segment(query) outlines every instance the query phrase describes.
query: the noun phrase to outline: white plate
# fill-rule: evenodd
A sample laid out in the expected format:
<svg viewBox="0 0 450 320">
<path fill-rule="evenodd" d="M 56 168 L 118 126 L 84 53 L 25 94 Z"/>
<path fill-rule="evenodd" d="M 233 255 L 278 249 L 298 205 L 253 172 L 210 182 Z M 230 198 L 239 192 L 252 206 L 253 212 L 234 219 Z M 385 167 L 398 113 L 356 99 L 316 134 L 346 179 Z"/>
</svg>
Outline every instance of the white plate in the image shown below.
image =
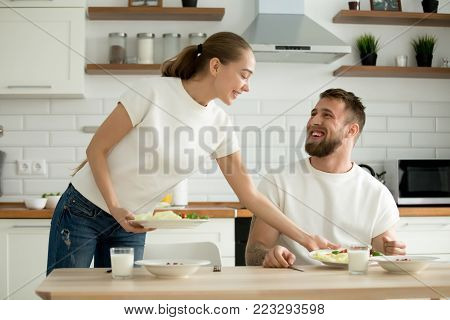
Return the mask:
<svg viewBox="0 0 450 320">
<path fill-rule="evenodd" d="M 310 252 L 309 254 L 310 258 L 315 259 L 313 260 L 319 261 L 326 265 L 336 268 L 346 268 L 348 267 L 348 263 L 344 263 L 332 262 L 322 260 L 315 256 L 318 253 L 326 254 L 330 253 L 336 250 L 328 249 L 321 249 L 323 250 L 318 250 Z"/>
<path fill-rule="evenodd" d="M 197 227 L 209 221 L 209 219 L 181 219 L 177 220 L 148 220 L 134 221 L 132 222 L 147 228 L 166 229 L 189 229 Z"/>
<path fill-rule="evenodd" d="M 370 258 L 370 261 L 376 261 L 384 269 L 389 272 L 398 273 L 418 273 L 422 271 L 428 267 L 430 263 L 436 260 L 440 260 L 438 258 L 430 256 L 408 256 L 384 256 L 374 257 Z M 402 259 L 407 259 L 407 261 L 402 261 Z"/>
<path fill-rule="evenodd" d="M 137 265 L 144 266 L 148 271 L 157 277 L 162 278 L 185 278 L 191 275 L 197 271 L 199 267 L 209 265 L 211 262 L 207 260 L 181 259 L 162 260 L 158 259 L 152 259 L 148 260 L 142 260 L 134 262 Z"/>
</svg>

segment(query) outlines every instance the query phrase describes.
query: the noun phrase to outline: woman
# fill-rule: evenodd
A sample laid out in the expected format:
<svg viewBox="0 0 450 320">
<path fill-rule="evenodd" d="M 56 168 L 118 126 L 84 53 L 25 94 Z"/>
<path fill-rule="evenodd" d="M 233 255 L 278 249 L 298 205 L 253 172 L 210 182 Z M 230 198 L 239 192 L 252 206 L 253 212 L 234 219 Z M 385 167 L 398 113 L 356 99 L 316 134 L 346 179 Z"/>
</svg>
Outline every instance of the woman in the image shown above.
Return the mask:
<svg viewBox="0 0 450 320">
<path fill-rule="evenodd" d="M 194 172 L 206 157 L 214 157 L 231 187 L 245 206 L 272 226 L 311 250 L 328 247 L 334 245 L 319 236 L 309 235 L 298 228 L 267 199 L 257 191 L 243 165 L 235 136 L 222 129 L 231 125 L 227 114 L 213 103 L 216 97 L 229 106 L 241 93 L 249 91 L 249 80 L 255 69 L 255 59 L 250 47 L 240 36 L 225 31 L 211 36 L 202 45 L 186 47 L 178 56 L 162 64 L 162 77 L 146 79 L 123 95 L 117 106 L 96 132 L 87 149 L 87 160 L 81 164 L 55 210 L 52 220 L 49 244 L 47 274 L 55 268 L 72 267 L 88 267 L 94 255 L 95 267 L 110 267 L 109 248 L 119 246 L 134 247 L 135 260 L 142 259 L 146 229 L 133 223 L 135 213 L 152 211 L 165 192 Z"/>
</svg>

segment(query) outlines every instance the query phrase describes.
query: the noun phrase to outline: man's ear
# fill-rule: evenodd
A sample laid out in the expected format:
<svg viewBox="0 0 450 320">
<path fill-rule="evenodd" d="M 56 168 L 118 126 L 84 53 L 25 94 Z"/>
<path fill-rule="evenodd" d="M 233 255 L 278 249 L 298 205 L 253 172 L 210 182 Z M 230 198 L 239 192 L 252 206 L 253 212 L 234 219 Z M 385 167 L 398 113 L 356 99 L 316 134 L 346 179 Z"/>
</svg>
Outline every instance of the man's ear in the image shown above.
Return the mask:
<svg viewBox="0 0 450 320">
<path fill-rule="evenodd" d="M 356 138 L 358 135 L 360 131 L 359 129 L 359 125 L 355 122 L 354 123 L 350 123 L 348 132 L 348 136 L 354 138 Z"/>
<path fill-rule="evenodd" d="M 211 59 L 210 60 L 209 66 L 209 70 L 211 74 L 211 75 L 216 76 L 219 70 L 221 64 L 219 59 L 217 58 L 213 58 Z"/>
</svg>

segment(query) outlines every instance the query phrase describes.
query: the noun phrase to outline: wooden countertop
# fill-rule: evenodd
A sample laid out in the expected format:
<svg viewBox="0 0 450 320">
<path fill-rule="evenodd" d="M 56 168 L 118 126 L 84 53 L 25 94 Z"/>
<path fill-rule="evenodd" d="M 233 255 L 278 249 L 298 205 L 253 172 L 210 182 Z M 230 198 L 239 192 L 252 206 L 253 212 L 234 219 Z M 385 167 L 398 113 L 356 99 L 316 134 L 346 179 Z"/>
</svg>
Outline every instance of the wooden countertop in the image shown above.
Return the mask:
<svg viewBox="0 0 450 320">
<path fill-rule="evenodd" d="M 158 211 L 165 210 L 172 210 L 181 213 L 196 213 L 200 215 L 206 215 L 212 218 L 231 218 L 240 217 L 244 218 L 248 217 L 252 217 L 252 213 L 248 210 L 242 207 L 241 203 L 235 202 L 190 202 L 187 207 L 181 208 L 172 207 L 170 208 L 158 209 Z M 51 219 L 53 211 L 52 209 L 34 210 L 30 210 L 26 208 L 23 202 L 0 202 L 0 219 Z M 450 216 L 450 206 L 448 207 L 399 207 L 401 217 L 445 216 Z"/>
<path fill-rule="evenodd" d="M 263 299 L 306 299 L 310 300 L 321 299 L 399 299 L 420 298 L 447 299 L 450 295 L 450 263 L 438 263 L 416 275 L 387 273 L 378 266 L 371 266 L 367 275 L 356 276 L 350 275 L 346 269 L 332 269 L 325 266 L 301 266 L 304 272 L 294 270 L 256 267 L 224 267 L 221 272 L 212 272 L 211 268 L 204 267 L 188 278 L 174 279 L 163 279 L 154 277 L 143 268 L 135 268 L 132 280 L 113 280 L 110 273 L 106 273 L 106 269 L 83 268 L 79 269 L 55 269 L 41 284 L 35 292 L 43 299 L 153 299 L 160 300 L 171 299 L 175 300 L 188 298 L 196 300 L 225 299 L 239 300 L 246 299 L 256 300 Z"/>
</svg>

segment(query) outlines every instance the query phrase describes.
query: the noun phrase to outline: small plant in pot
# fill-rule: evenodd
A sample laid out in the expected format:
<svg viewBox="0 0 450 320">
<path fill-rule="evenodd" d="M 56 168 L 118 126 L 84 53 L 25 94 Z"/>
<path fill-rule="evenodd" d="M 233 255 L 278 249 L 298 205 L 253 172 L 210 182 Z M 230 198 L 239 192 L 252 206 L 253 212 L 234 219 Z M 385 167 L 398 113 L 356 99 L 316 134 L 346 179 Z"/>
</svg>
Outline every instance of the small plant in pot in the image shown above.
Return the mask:
<svg viewBox="0 0 450 320">
<path fill-rule="evenodd" d="M 360 53 L 361 63 L 363 65 L 368 65 L 375 66 L 377 58 L 377 53 L 379 49 L 379 39 L 376 39 L 374 35 L 370 34 L 364 34 L 358 37 L 356 41 L 357 47 Z"/>
<path fill-rule="evenodd" d="M 424 13 L 436 13 L 438 9 L 439 1 L 435 0 L 423 0 L 422 3 L 422 5 Z"/>
<path fill-rule="evenodd" d="M 433 54 L 437 40 L 435 36 L 426 35 L 425 36 L 421 36 L 411 42 L 412 45 L 416 53 L 417 66 L 422 67 L 431 67 L 432 65 Z"/>
<path fill-rule="evenodd" d="M 182 0 L 182 6 L 185 7 L 196 7 L 197 5 L 197 0 Z"/>
</svg>

